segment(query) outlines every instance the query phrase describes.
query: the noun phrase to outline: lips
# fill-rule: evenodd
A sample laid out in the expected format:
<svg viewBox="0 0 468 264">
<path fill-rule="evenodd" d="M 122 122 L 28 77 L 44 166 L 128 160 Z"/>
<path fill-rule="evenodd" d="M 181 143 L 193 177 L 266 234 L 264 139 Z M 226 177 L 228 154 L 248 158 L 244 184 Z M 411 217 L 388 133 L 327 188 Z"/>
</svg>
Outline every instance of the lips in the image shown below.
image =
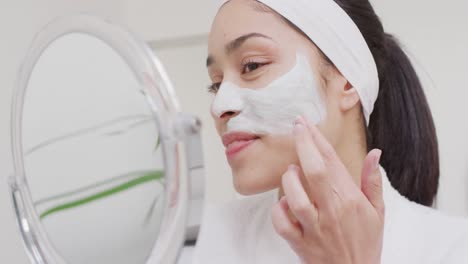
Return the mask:
<svg viewBox="0 0 468 264">
<path fill-rule="evenodd" d="M 228 158 L 233 158 L 233 156 L 246 148 L 256 141 L 255 140 L 259 139 L 259 136 L 253 134 L 242 132 L 231 132 L 223 135 L 222 138 L 223 145 L 226 147 L 226 154 Z"/>
</svg>

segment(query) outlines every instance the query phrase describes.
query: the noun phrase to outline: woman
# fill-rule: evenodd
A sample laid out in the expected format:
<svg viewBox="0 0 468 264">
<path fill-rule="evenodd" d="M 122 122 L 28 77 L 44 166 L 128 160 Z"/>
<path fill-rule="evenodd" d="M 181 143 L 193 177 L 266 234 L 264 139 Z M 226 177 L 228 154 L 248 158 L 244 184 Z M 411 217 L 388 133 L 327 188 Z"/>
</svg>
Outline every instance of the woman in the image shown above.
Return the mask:
<svg viewBox="0 0 468 264">
<path fill-rule="evenodd" d="M 222 207 L 207 209 L 195 253 L 195 263 L 468 263 L 468 227 L 465 221 L 445 216 L 429 208 L 437 192 L 439 174 L 437 140 L 432 118 L 419 80 L 409 60 L 392 36 L 386 33 L 368 0 L 231 0 L 222 5 L 213 23 L 209 40 L 208 72 L 213 83 L 209 88 L 214 95 L 211 111 L 219 134 L 226 148 L 226 155 L 232 170 L 235 188 L 240 193 L 249 197 Z"/>
</svg>

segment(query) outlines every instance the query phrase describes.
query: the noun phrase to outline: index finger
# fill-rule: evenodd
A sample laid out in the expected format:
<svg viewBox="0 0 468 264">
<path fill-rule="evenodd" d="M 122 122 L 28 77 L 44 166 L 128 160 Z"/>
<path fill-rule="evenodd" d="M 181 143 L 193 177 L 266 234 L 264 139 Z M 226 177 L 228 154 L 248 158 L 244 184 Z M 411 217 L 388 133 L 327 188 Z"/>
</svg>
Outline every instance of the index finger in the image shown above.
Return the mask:
<svg viewBox="0 0 468 264">
<path fill-rule="evenodd" d="M 317 126 L 306 121 L 307 127 L 312 139 L 316 146 L 324 162 L 325 166 L 328 170 L 328 179 L 330 183 L 334 188 L 334 190 L 340 198 L 350 197 L 356 195 L 360 193 L 360 189 L 358 185 L 354 182 L 353 178 L 346 167 L 343 163 L 333 147 L 326 138 L 320 131 Z"/>
<path fill-rule="evenodd" d="M 332 186 L 329 181 L 328 172 L 325 162 L 307 129 L 306 125 L 303 119 L 299 119 L 295 121 L 294 131 L 296 150 L 303 173 L 309 186 L 310 194 L 309 194 L 316 206 L 318 211 L 322 209 L 328 210 L 332 208 L 334 199 Z"/>
</svg>

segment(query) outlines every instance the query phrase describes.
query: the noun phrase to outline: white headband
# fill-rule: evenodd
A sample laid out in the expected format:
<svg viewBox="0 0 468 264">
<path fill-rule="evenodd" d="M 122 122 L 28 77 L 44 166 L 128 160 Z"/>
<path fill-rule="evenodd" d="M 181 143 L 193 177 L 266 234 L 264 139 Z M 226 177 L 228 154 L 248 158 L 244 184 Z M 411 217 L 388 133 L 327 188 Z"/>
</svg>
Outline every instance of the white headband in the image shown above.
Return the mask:
<svg viewBox="0 0 468 264">
<path fill-rule="evenodd" d="M 357 91 L 360 97 L 367 125 L 379 92 L 379 82 L 376 64 L 372 54 L 362 34 L 357 26 L 342 8 L 332 0 L 257 0 L 274 10 L 295 25 L 307 35 L 315 44 L 333 63 L 341 73 Z M 221 3 L 225 3 L 230 0 L 225 0 Z"/>
</svg>

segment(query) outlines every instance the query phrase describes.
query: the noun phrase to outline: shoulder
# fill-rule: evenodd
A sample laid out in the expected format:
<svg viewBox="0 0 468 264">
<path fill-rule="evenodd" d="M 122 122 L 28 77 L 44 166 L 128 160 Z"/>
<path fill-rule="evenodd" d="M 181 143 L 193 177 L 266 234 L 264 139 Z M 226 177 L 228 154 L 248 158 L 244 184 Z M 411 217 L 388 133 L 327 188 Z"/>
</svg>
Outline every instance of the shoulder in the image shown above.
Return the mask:
<svg viewBox="0 0 468 264">
<path fill-rule="evenodd" d="M 384 247 L 387 251 L 387 258 L 401 261 L 405 258 L 407 262 L 413 260 L 419 263 L 463 263 L 467 256 L 468 248 L 468 220 L 463 218 L 450 216 L 432 208 L 420 205 L 401 197 L 401 198 L 391 201 L 395 204 L 389 206 L 393 207 L 386 221 L 387 226 L 385 232 Z M 453 258 L 457 261 L 447 261 Z"/>
<path fill-rule="evenodd" d="M 458 239 L 452 241 L 451 246 L 450 244 L 442 259 L 442 263 L 447 264 L 449 264 L 468 263 L 468 231 L 466 231 L 461 233 Z"/>
</svg>

